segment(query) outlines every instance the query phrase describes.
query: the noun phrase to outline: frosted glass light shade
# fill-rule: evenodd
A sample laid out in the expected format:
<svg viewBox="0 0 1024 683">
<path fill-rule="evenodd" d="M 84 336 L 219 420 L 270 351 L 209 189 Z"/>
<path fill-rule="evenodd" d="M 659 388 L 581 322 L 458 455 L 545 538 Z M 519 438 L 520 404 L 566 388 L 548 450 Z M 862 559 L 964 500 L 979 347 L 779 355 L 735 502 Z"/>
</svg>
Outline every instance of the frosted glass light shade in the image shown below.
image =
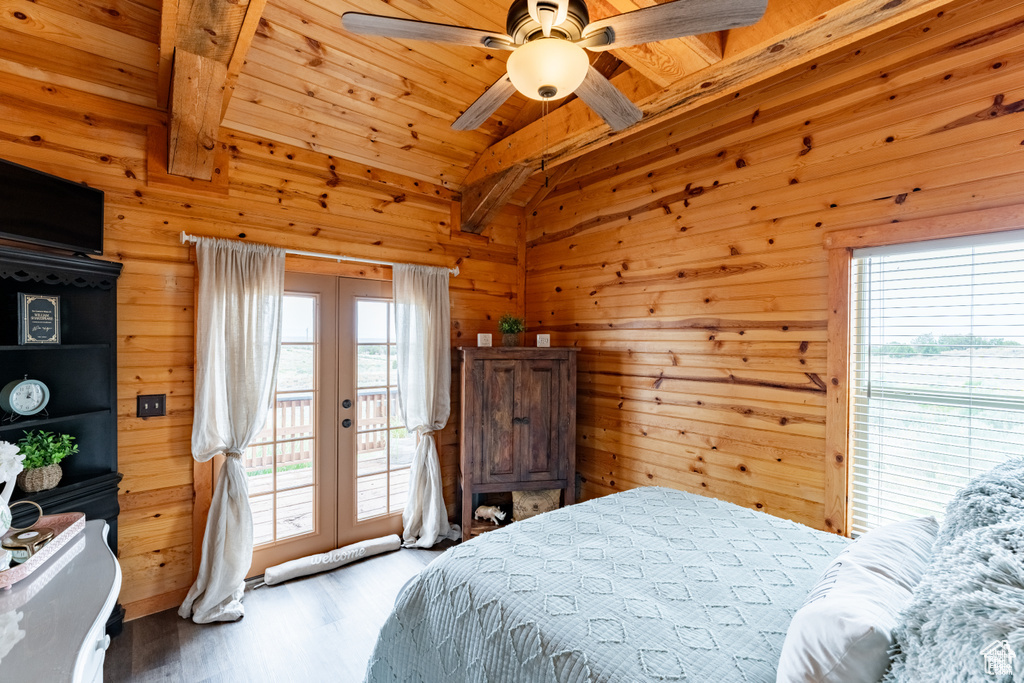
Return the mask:
<svg viewBox="0 0 1024 683">
<path fill-rule="evenodd" d="M 566 40 L 557 38 L 540 38 L 519 46 L 507 60 L 508 77 L 519 92 L 534 100 L 549 100 L 568 96 L 582 83 L 588 72 L 589 60 L 584 49 Z"/>
</svg>

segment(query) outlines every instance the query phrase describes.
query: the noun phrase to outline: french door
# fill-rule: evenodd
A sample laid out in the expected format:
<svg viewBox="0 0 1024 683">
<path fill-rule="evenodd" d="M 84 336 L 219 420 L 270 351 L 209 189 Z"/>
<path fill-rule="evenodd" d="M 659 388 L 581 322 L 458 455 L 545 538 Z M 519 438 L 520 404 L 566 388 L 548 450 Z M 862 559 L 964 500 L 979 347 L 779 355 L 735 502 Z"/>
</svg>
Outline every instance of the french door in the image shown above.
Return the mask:
<svg viewBox="0 0 1024 683">
<path fill-rule="evenodd" d="M 274 406 L 263 429 L 244 454 L 254 525 L 254 557 L 249 576 L 262 574 L 268 566 L 378 536 L 401 532 L 401 516 L 408 490 L 408 478 L 414 442 L 399 422 L 391 283 L 320 275 L 287 273 L 281 352 Z"/>
</svg>

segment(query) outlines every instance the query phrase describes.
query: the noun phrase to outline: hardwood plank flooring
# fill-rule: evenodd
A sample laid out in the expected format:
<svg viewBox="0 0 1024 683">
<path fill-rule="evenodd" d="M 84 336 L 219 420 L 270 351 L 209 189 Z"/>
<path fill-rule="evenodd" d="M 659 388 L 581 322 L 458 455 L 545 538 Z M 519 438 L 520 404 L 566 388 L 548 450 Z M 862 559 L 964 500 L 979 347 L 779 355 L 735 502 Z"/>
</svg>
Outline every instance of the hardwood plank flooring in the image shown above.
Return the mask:
<svg viewBox="0 0 1024 683">
<path fill-rule="evenodd" d="M 271 587 L 247 588 L 244 601 L 247 616 L 235 623 L 199 625 L 179 617 L 172 609 L 126 623 L 123 634 L 112 641 L 105 660 L 104 680 L 111 682 L 247 683 L 257 681 L 361 681 L 376 638 L 402 586 L 452 544 L 447 543 L 434 550 L 407 549 L 369 558 L 330 572 L 299 579 Z"/>
</svg>

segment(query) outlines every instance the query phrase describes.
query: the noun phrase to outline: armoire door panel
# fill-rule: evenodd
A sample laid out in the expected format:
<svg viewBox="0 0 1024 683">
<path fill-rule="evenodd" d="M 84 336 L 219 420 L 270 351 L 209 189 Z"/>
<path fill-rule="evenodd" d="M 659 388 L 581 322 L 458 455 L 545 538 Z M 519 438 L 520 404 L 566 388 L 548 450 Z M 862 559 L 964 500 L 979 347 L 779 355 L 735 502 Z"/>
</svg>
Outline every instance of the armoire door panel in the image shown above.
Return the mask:
<svg viewBox="0 0 1024 683">
<path fill-rule="evenodd" d="M 498 360 L 486 360 L 477 364 L 481 393 L 481 402 L 480 457 L 475 463 L 478 469 L 476 480 L 480 483 L 496 483 L 514 481 L 516 477 L 514 432 L 512 426 L 515 415 L 516 363 L 512 361 Z"/>
<path fill-rule="evenodd" d="M 520 480 L 527 481 L 558 479 L 564 476 L 561 466 L 562 459 L 559 448 L 560 401 L 563 364 L 559 361 L 547 360 L 532 360 L 519 364 L 519 386 L 516 415 L 520 420 L 516 427 L 517 458 Z"/>
</svg>

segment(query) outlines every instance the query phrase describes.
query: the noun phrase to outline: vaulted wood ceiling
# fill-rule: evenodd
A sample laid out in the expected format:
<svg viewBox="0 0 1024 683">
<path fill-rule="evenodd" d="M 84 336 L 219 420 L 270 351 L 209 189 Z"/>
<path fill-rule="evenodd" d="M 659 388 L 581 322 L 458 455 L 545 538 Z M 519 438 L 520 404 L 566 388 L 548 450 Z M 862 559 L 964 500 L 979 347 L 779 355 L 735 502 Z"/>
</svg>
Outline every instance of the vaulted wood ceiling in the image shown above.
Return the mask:
<svg viewBox="0 0 1024 683">
<path fill-rule="evenodd" d="M 225 89 L 220 113 L 200 112 L 216 135 L 217 125 L 271 140 L 324 152 L 336 157 L 496 200 L 493 179 L 509 171 L 498 200 L 526 204 L 543 192 L 543 176 L 533 175 L 545 155 L 556 165 L 609 142 L 610 132 L 583 104 L 571 96 L 547 110 L 517 94 L 477 131 L 451 131 L 450 123 L 505 71 L 506 52 L 353 35 L 340 28 L 340 14 L 353 10 L 503 31 L 507 7 L 505 0 L 125 0 L 0 0 L 0 70 L 157 109 L 168 108 L 172 78 L 185 83 L 185 62 L 175 62 L 175 49 L 220 63 L 213 78 L 178 99 L 192 106 L 198 97 Z M 634 134 L 659 120 L 772 75 L 803 55 L 829 49 L 829 43 L 898 21 L 906 15 L 934 10 L 943 0 L 787 0 L 771 0 L 765 17 L 752 27 L 612 51 L 595 58 L 595 65 L 646 111 L 643 123 L 619 136 Z M 657 0 L 588 0 L 593 19 L 651 4 Z M 212 78 L 200 66 L 187 79 Z"/>
<path fill-rule="evenodd" d="M 435 181 L 459 184 L 480 153 L 503 134 L 503 130 L 523 103 L 515 97 L 481 131 L 455 132 L 449 127 L 454 118 L 505 71 L 503 57 L 480 49 L 391 40 L 345 34 L 337 18 L 343 11 L 357 10 L 450 23 L 474 23 L 482 28 L 499 29 L 499 6 L 489 0 L 461 5 L 455 1 L 439 2 L 436 8 L 420 7 L 411 2 L 304 0 L 273 0 L 268 3 L 226 116 L 225 125 L 280 141 L 300 144 L 381 168 Z"/>
<path fill-rule="evenodd" d="M 269 0 L 225 118 L 224 125 L 281 141 L 309 145 L 335 155 L 458 187 L 489 146 L 542 117 L 542 106 L 517 94 L 477 131 L 455 132 L 449 126 L 478 96 L 505 72 L 506 53 L 481 49 L 353 35 L 340 28 L 339 15 L 348 10 L 503 31 L 508 4 L 505 0 Z M 630 70 L 651 89 L 662 88 L 721 59 L 728 36 L 713 34 L 617 50 L 599 66 L 609 76 Z M 787 27 L 835 4 L 830 0 L 813 0 L 797 12 L 784 0 L 771 9 L 777 23 Z M 589 5 L 594 19 L 652 4 L 654 0 L 590 0 Z M 767 37 L 746 28 L 733 37 L 732 51 Z"/>
</svg>

